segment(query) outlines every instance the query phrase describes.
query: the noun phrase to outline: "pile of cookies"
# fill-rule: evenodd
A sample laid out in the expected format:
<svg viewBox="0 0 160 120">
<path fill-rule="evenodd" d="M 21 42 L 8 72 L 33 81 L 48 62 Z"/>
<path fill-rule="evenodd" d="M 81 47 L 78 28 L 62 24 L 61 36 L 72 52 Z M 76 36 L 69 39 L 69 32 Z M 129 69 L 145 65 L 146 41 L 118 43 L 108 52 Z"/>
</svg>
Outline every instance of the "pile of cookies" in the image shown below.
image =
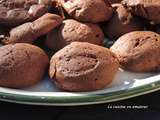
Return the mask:
<svg viewBox="0 0 160 120">
<path fill-rule="evenodd" d="M 66 91 L 90 91 L 102 89 L 112 82 L 120 66 L 124 70 L 135 72 L 160 72 L 160 0 L 100 0 L 13 0 L 1 0 L 0 5 L 0 41 L 3 45 L 0 49 L 0 86 L 14 88 L 21 88 L 33 85 L 42 80 L 46 73 L 48 74 L 55 85 L 59 88 Z M 110 49 L 105 47 L 105 37 L 109 39 L 107 43 L 111 41 L 114 42 Z M 47 53 L 46 49 L 52 52 L 51 58 Z"/>
</svg>

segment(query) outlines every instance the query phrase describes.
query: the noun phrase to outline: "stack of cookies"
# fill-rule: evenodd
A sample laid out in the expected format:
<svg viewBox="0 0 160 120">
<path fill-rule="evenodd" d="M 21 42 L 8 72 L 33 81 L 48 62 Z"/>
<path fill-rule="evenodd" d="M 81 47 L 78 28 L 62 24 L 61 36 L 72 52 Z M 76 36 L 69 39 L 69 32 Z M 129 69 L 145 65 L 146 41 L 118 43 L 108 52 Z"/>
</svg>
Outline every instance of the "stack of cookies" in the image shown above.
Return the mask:
<svg viewBox="0 0 160 120">
<path fill-rule="evenodd" d="M 42 80 L 45 74 L 48 74 L 55 85 L 59 88 L 66 91 L 90 91 L 102 89 L 112 82 L 120 66 L 124 70 L 135 72 L 160 72 L 160 37 L 159 33 L 160 15 L 160 1 L 158 0 L 110 0 L 13 0 L 2 0 L 0 3 L 0 40 L 3 45 L 0 49 L 0 86 L 14 88 L 21 88 L 33 85 Z M 104 43 L 106 43 L 105 38 L 107 38 L 114 43 L 110 48 L 106 48 Z M 48 55 L 48 51 L 53 54 Z"/>
</svg>

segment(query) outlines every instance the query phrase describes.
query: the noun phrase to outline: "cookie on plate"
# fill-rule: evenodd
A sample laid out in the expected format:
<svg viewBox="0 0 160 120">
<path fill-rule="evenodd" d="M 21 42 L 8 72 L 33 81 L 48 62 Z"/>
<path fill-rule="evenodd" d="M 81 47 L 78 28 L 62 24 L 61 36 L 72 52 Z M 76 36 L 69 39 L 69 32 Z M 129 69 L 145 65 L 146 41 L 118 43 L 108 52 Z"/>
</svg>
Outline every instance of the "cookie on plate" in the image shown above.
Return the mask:
<svg viewBox="0 0 160 120">
<path fill-rule="evenodd" d="M 111 6 L 111 5 L 108 0 L 59 0 L 60 3 L 69 15 L 76 19 L 80 21 L 87 22 L 92 22 L 94 23 L 101 22 L 109 20 L 112 15 L 113 10 Z"/>
<path fill-rule="evenodd" d="M 124 35 L 117 40 L 111 48 L 111 51 L 115 53 L 117 56 L 119 60 L 121 67 L 124 69 L 137 72 L 159 72 L 160 70 L 160 35 L 154 32 L 148 31 L 133 31 L 135 32 L 131 32 Z"/>
<path fill-rule="evenodd" d="M 108 49 L 103 47 L 88 43 L 76 42 L 74 42 L 59 51 L 51 58 L 50 65 L 49 73 L 50 77 L 57 86 L 61 89 L 68 91 L 91 91 L 101 89 L 110 84 L 112 81 L 115 75 L 118 70 L 119 64 L 117 59 L 115 55 Z"/>
<path fill-rule="evenodd" d="M 66 21 L 65 19 L 60 27 L 61 28 L 56 28 L 59 30 L 53 30 L 51 33 L 50 32 L 46 41 L 47 46 L 50 48 L 52 48 L 58 50 L 73 42 L 86 42 L 99 45 L 103 45 L 104 37 L 103 31 L 101 29 L 97 24 L 88 23 L 84 23 L 71 19 L 67 19 Z M 57 34 L 58 31 L 58 36 Z M 50 45 L 47 44 L 49 43 Z"/>
<path fill-rule="evenodd" d="M 22 43 L 31 43 L 39 37 L 46 34 L 52 30 L 53 29 L 60 25 L 62 23 L 62 19 L 59 15 L 48 13 L 45 14 L 36 20 L 32 22 L 28 22 L 14 28 L 10 30 L 9 35 L 4 39 L 1 41 L 5 44 Z"/>
<path fill-rule="evenodd" d="M 8 87 L 13 88 L 18 88 L 27 87 L 32 85 L 36 83 L 41 80 L 42 80 L 43 76 L 46 71 L 46 69 L 48 66 L 49 61 L 48 57 L 44 52 L 43 50 L 35 46 L 29 44 L 21 43 L 16 43 L 18 44 L 13 44 L 7 45 L 0 47 L 0 86 Z"/>
</svg>

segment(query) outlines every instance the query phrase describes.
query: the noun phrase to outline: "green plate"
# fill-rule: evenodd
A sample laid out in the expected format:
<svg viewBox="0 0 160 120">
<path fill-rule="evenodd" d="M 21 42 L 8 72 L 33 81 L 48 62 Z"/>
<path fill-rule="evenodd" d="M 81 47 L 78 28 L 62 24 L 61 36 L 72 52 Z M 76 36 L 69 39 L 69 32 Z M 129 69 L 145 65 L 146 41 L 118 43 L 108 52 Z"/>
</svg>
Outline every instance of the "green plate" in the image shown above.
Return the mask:
<svg viewBox="0 0 160 120">
<path fill-rule="evenodd" d="M 49 78 L 47 77 L 42 81 L 36 85 L 22 90 L 13 89 L 0 87 L 0 100 L 9 102 L 26 104 L 39 105 L 44 105 L 65 106 L 70 106 L 85 105 L 94 104 L 105 103 L 122 100 L 149 93 L 156 91 L 160 89 L 160 74 L 156 74 L 146 73 L 142 74 L 127 72 L 120 69 L 115 78 L 113 82 L 107 87 L 102 90 L 95 91 L 91 92 L 65 92 L 58 89 L 54 84 L 50 82 Z"/>
</svg>

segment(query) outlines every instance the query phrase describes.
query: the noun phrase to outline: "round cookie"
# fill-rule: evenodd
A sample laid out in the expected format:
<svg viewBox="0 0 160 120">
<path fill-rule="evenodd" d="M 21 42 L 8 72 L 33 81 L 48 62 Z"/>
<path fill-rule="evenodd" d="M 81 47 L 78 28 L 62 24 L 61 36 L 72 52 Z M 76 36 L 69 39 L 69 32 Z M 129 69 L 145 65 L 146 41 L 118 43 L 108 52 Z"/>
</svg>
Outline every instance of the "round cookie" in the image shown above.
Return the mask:
<svg viewBox="0 0 160 120">
<path fill-rule="evenodd" d="M 101 22 L 109 20 L 112 15 L 112 13 L 113 11 L 111 6 L 108 0 L 59 0 L 60 4 L 62 4 L 63 7 L 69 15 L 76 19 L 80 21 L 87 22 L 92 22 L 94 23 Z"/>
<path fill-rule="evenodd" d="M 133 31 L 135 32 L 131 32 L 124 35 L 117 40 L 111 48 L 111 51 L 115 53 L 117 56 L 119 60 L 121 67 L 127 70 L 138 72 L 159 72 L 160 70 L 160 35 L 156 33 L 149 31 Z"/>
<path fill-rule="evenodd" d="M 48 47 L 52 49 L 58 50 L 64 47 L 72 42 L 86 42 L 99 45 L 103 45 L 104 40 L 104 36 L 103 32 L 100 27 L 96 24 L 88 23 L 82 23 L 72 19 L 66 19 L 68 20 L 64 20 L 62 25 L 54 30 L 51 31 L 47 36 L 47 40 L 45 42 Z"/>
<path fill-rule="evenodd" d="M 104 27 L 104 31 L 106 35 L 107 36 L 112 39 L 116 39 L 126 33 L 128 33 L 132 31 L 142 30 L 144 29 L 143 25 L 139 22 L 140 20 L 136 17 L 135 17 L 124 7 L 120 4 L 119 4 L 114 5 L 113 3 L 113 8 L 115 8 L 115 11 L 113 16 L 110 20 L 110 21 L 106 23 Z"/>
<path fill-rule="evenodd" d="M 122 3 L 126 8 L 127 6 L 129 10 L 130 9 L 134 14 L 142 17 L 155 23 L 158 23 L 159 25 L 160 21 L 160 0 L 123 0 Z"/>
<path fill-rule="evenodd" d="M 27 87 L 36 83 L 41 80 L 48 66 L 49 61 L 48 57 L 44 52 L 43 50 L 35 46 L 29 44 L 21 43 L 16 43 L 18 44 L 13 44 L 7 45 L 0 47 L 0 86 L 15 88 L 18 88 Z"/>
<path fill-rule="evenodd" d="M 70 19 L 63 21 L 63 24 L 61 25 L 58 33 L 60 42 L 58 43 L 60 43 L 59 47 L 62 48 L 68 44 L 70 44 L 72 42 L 86 42 L 99 45 L 103 45 L 104 37 L 103 31 L 101 29 L 98 25 L 90 23 L 82 23 L 72 19 Z"/>
<path fill-rule="evenodd" d="M 113 53 L 111 52 L 106 48 L 88 43 L 76 42 L 74 42 L 59 51 L 51 58 L 50 65 L 49 73 L 50 77 L 57 86 L 61 89 L 68 91 L 91 91 L 101 89 L 111 83 L 115 75 L 118 70 L 119 64 L 117 59 Z"/>
</svg>

